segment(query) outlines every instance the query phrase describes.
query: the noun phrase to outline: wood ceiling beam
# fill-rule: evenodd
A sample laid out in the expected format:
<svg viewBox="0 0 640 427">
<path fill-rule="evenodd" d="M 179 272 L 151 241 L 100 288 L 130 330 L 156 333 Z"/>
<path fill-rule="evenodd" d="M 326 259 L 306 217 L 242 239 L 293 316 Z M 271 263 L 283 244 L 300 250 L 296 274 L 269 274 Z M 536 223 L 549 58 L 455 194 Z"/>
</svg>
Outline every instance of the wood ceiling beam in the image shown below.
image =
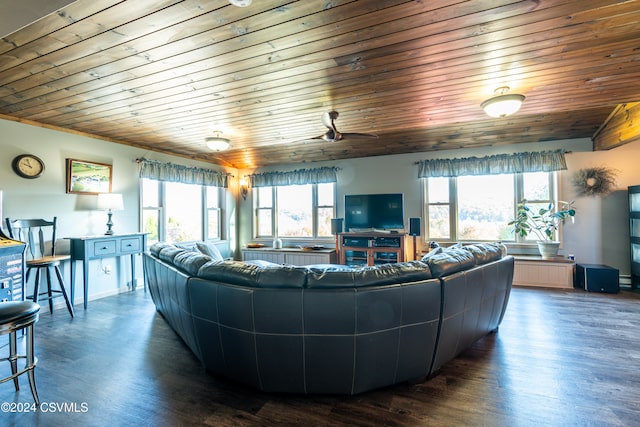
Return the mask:
<svg viewBox="0 0 640 427">
<path fill-rule="evenodd" d="M 640 102 L 631 102 L 618 105 L 611 114 L 593 136 L 593 143 L 594 151 L 608 150 L 629 143 L 640 140 Z"/>
</svg>

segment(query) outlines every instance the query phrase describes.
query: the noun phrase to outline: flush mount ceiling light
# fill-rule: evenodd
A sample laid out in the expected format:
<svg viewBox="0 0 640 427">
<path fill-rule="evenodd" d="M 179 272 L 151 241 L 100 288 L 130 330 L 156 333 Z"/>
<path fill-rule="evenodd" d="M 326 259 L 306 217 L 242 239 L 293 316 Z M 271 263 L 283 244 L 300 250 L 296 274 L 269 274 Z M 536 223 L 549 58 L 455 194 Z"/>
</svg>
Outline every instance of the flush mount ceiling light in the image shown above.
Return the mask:
<svg viewBox="0 0 640 427">
<path fill-rule="evenodd" d="M 245 7 L 249 6 L 252 2 L 252 0 L 229 0 L 229 3 L 236 6 L 241 7 Z"/>
<path fill-rule="evenodd" d="M 495 92 L 497 96 L 495 96 L 483 102 L 481 106 L 484 110 L 486 114 L 492 117 L 506 117 L 516 112 L 520 109 L 521 105 L 525 98 L 525 96 L 518 94 L 505 94 L 509 91 L 509 87 L 505 86 L 497 89 Z"/>
<path fill-rule="evenodd" d="M 220 137 L 220 131 L 214 131 L 215 137 L 210 137 L 204 138 L 208 148 L 214 151 L 224 151 L 228 149 L 230 145 L 230 140 L 226 138 Z"/>
</svg>

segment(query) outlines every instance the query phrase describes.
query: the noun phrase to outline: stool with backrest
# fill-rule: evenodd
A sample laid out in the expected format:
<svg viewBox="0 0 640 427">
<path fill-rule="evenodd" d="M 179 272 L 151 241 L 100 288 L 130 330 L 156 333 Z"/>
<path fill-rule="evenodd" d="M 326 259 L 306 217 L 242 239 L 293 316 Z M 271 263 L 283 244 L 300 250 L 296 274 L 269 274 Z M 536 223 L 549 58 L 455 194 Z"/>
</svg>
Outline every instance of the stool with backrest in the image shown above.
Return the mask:
<svg viewBox="0 0 640 427">
<path fill-rule="evenodd" d="M 4 335 L 9 334 L 9 357 L 0 359 L 2 361 L 9 361 L 11 365 L 11 375 L 0 379 L 0 384 L 13 379 L 16 391 L 19 391 L 19 384 L 18 377 L 23 374 L 27 373 L 32 394 L 36 405 L 40 405 L 35 382 L 34 371 L 37 361 L 34 355 L 34 324 L 38 321 L 40 306 L 36 303 L 28 301 L 9 301 L 7 302 L 0 302 L 0 335 Z M 17 331 L 25 330 L 26 346 L 26 350 L 25 355 L 19 355 L 17 349 Z M 18 371 L 18 361 L 21 357 L 27 359 L 23 370 Z"/>
<path fill-rule="evenodd" d="M 32 297 L 28 297 L 37 303 L 44 294 L 49 302 L 50 313 L 53 313 L 53 298 L 61 296 L 63 297 L 71 317 L 75 315 L 66 291 L 65 284 L 60 268 L 61 261 L 70 260 L 70 255 L 56 255 L 56 236 L 57 216 L 51 221 L 40 219 L 20 219 L 14 220 L 6 219 L 6 224 L 11 238 L 27 243 L 26 278 L 28 282 L 32 270 L 37 270 L 34 285 L 34 292 Z M 47 285 L 47 292 L 40 292 L 40 272 L 44 269 L 46 273 Z M 57 277 L 60 289 L 52 289 L 52 269 Z"/>
</svg>

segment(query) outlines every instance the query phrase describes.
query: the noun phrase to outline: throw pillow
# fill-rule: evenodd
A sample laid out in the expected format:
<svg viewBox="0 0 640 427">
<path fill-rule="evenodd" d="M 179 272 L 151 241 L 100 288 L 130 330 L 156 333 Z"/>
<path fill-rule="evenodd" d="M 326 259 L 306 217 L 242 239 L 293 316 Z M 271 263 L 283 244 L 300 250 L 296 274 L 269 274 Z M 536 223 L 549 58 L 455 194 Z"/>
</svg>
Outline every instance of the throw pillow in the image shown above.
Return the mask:
<svg viewBox="0 0 640 427">
<path fill-rule="evenodd" d="M 197 242 L 196 245 L 197 249 L 204 254 L 209 256 L 213 261 L 223 261 L 224 259 L 221 254 L 218 248 L 214 244 L 206 242 Z"/>
<path fill-rule="evenodd" d="M 443 252 L 443 248 L 439 246 L 430 251 L 421 258 L 421 261 L 426 262 L 432 257 L 438 254 Z"/>
</svg>

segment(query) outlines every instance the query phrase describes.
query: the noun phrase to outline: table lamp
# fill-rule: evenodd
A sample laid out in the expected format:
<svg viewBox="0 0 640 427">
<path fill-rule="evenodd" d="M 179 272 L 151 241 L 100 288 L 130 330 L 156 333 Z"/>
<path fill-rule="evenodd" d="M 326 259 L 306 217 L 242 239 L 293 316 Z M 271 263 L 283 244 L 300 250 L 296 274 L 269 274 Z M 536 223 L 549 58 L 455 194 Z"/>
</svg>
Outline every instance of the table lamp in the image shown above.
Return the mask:
<svg viewBox="0 0 640 427">
<path fill-rule="evenodd" d="M 114 234 L 112 228 L 113 224 L 112 217 L 112 211 L 120 210 L 124 210 L 123 202 L 123 198 L 122 194 L 116 193 L 99 193 L 97 201 L 97 210 L 108 210 L 108 221 L 106 224 L 108 228 L 105 235 L 110 235 Z"/>
</svg>

